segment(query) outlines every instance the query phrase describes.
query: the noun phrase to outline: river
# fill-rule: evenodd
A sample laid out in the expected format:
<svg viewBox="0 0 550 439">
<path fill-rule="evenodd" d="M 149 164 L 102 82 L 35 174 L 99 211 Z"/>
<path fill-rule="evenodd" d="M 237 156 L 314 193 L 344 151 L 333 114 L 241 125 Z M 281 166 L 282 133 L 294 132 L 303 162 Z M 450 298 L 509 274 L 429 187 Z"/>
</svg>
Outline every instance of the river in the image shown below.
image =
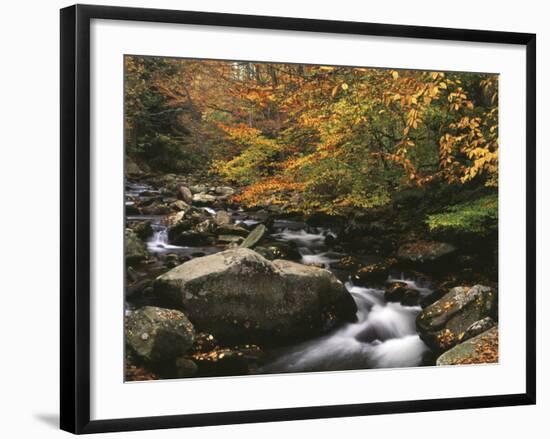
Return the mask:
<svg viewBox="0 0 550 439">
<path fill-rule="evenodd" d="M 288 346 L 281 347 L 267 351 L 267 362 L 257 372 L 270 373 L 337 370 L 350 369 L 412 367 L 425 364 L 429 350 L 416 333 L 415 320 L 422 308 L 418 306 L 405 306 L 396 302 L 387 302 L 384 298 L 384 290 L 378 285 L 355 285 L 348 277 L 344 284 L 357 305 L 357 322 L 345 324 L 320 337 Z M 269 229 L 272 240 L 294 243 L 299 253 L 301 263 L 321 266 L 342 278 L 342 272 L 333 267 L 342 257 L 350 255 L 342 252 L 338 245 L 327 245 L 329 236 L 336 239 L 337 233 L 330 227 L 313 227 L 303 222 L 277 218 Z M 135 215 L 127 217 L 127 221 L 148 220 L 152 222 L 153 234 L 147 241 L 147 248 L 150 253 L 161 258 L 163 254 L 174 253 L 192 258 L 223 251 L 224 247 L 183 247 L 170 244 L 163 215 Z M 406 276 L 402 273 L 391 273 L 387 280 L 407 282 L 409 288 L 417 290 L 422 298 L 432 293 L 431 286 L 424 281 Z M 127 182 L 127 205 L 131 205 L 136 198 L 143 199 L 155 195 L 155 190 L 147 184 Z M 260 222 L 252 211 L 223 209 L 230 214 L 232 223 L 252 228 Z M 209 207 L 202 208 L 214 216 L 217 210 Z"/>
</svg>

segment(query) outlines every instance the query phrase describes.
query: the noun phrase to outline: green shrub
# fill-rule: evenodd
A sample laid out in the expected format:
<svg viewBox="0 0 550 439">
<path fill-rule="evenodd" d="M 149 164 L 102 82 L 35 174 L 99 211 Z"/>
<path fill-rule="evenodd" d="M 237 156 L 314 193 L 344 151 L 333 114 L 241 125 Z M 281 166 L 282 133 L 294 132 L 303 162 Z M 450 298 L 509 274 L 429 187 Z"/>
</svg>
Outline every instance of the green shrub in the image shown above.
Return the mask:
<svg viewBox="0 0 550 439">
<path fill-rule="evenodd" d="M 491 194 L 475 200 L 458 204 L 448 207 L 443 213 L 432 214 L 427 216 L 426 222 L 431 232 L 449 232 L 474 233 L 486 235 L 497 229 L 498 219 L 498 198 L 497 194 Z"/>
</svg>

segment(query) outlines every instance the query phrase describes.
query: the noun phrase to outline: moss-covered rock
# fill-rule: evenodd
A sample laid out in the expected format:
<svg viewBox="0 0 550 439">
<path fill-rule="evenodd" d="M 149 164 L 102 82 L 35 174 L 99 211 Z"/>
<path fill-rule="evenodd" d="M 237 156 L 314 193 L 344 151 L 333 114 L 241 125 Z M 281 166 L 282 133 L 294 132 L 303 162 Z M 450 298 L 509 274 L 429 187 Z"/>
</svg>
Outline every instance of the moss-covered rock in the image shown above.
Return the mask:
<svg viewBox="0 0 550 439">
<path fill-rule="evenodd" d="M 448 365 L 473 364 L 494 363 L 498 362 L 499 354 L 499 334 L 498 327 L 494 327 L 466 341 L 457 345 L 439 356 L 436 362 L 437 366 Z"/>
<path fill-rule="evenodd" d="M 125 257 L 127 265 L 133 265 L 147 259 L 148 255 L 145 245 L 143 242 L 134 231 L 130 229 L 125 229 Z"/>
<path fill-rule="evenodd" d="M 487 286 L 476 285 L 472 287 L 456 287 L 437 301 L 425 308 L 417 317 L 416 324 L 418 332 L 423 341 L 433 350 L 437 352 L 442 352 L 451 348 L 460 342 L 472 324 L 486 317 L 495 317 L 498 299 L 496 291 Z"/>
<path fill-rule="evenodd" d="M 137 222 L 132 226 L 131 227 L 133 231 L 137 236 L 143 240 L 145 240 L 153 235 L 153 230 L 152 226 L 151 221 L 145 220 L 147 221 L 141 221 Z"/>
<path fill-rule="evenodd" d="M 184 314 L 176 310 L 147 306 L 131 312 L 126 318 L 126 342 L 135 353 L 144 360 L 151 362 L 159 362 L 174 359 L 188 351 L 193 344 L 195 335 L 194 327 Z"/>
<path fill-rule="evenodd" d="M 354 301 L 341 282 L 327 270 L 307 266 L 284 260 L 269 261 L 250 249 L 238 248 L 189 261 L 162 275 L 154 281 L 153 288 L 158 298 L 170 301 L 185 312 L 199 330 L 213 334 L 217 339 L 245 342 L 314 336 L 324 332 L 340 322 L 354 320 L 356 309 Z"/>
</svg>

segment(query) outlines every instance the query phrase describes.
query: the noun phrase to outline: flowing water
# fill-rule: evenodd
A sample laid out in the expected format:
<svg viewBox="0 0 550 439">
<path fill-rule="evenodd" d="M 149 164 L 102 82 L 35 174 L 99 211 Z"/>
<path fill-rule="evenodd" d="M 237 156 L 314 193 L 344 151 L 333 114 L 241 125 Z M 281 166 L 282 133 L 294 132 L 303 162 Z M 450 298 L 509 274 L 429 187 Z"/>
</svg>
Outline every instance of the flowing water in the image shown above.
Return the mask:
<svg viewBox="0 0 550 439">
<path fill-rule="evenodd" d="M 259 372 L 272 373 L 374 368 L 409 367 L 421 365 L 428 349 L 416 333 L 415 320 L 421 308 L 417 306 L 405 306 L 398 303 L 385 301 L 383 289 L 358 286 L 349 281 L 344 284 L 357 305 L 357 322 L 342 325 L 324 336 L 275 350 L 268 355 L 271 359 Z M 334 250 L 327 244 L 327 237 L 336 238 L 336 233 L 329 228 L 311 227 L 300 221 L 277 220 L 273 222 L 271 239 L 295 244 L 303 264 L 313 264 L 328 269 L 346 255 Z M 223 251 L 222 247 L 184 247 L 172 245 L 168 242 L 167 228 L 161 216 L 128 216 L 129 221 L 150 220 L 154 234 L 147 242 L 149 252 L 160 257 L 167 253 L 183 254 L 192 257 Z M 416 289 L 422 298 L 432 292 L 428 283 L 402 275 L 391 275 L 387 280 L 405 282 L 409 288 Z M 254 218 L 254 212 L 247 212 L 240 209 L 236 211 L 228 210 L 234 223 L 252 228 L 261 221 Z M 127 203 L 140 197 L 143 192 L 149 193 L 153 192 L 149 185 L 127 184 Z M 206 207 L 207 212 L 212 215 L 216 213 L 214 209 Z"/>
<path fill-rule="evenodd" d="M 324 336 L 279 351 L 275 360 L 263 367 L 262 371 L 270 373 L 279 372 L 295 372 L 374 368 L 403 367 L 417 366 L 421 364 L 428 349 L 418 336 L 415 327 L 415 318 L 422 308 L 405 306 L 384 300 L 384 291 L 379 289 L 355 286 L 349 282 L 345 284 L 357 306 L 357 321 L 343 326 Z"/>
</svg>

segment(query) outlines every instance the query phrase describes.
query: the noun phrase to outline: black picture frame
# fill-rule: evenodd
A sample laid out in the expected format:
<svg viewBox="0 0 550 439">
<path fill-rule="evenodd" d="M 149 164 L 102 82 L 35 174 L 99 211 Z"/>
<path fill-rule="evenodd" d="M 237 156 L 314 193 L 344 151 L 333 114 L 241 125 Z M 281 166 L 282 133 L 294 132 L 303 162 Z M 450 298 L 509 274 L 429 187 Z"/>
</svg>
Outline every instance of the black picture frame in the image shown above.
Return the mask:
<svg viewBox="0 0 550 439">
<path fill-rule="evenodd" d="M 60 423 L 62 429 L 74 433 L 89 433 L 293 420 L 300 420 L 329 417 L 341 417 L 535 404 L 536 396 L 535 246 L 536 240 L 535 218 L 536 102 L 536 34 L 365 23 L 259 16 L 102 6 L 76 5 L 61 9 L 61 114 L 61 224 L 61 354 Z M 90 142 L 90 23 L 91 19 L 121 20 L 299 31 L 472 42 L 501 43 L 526 46 L 526 129 L 527 164 L 526 293 L 526 393 L 487 396 L 291 408 L 232 412 L 191 414 L 120 419 L 90 420 Z"/>
</svg>

